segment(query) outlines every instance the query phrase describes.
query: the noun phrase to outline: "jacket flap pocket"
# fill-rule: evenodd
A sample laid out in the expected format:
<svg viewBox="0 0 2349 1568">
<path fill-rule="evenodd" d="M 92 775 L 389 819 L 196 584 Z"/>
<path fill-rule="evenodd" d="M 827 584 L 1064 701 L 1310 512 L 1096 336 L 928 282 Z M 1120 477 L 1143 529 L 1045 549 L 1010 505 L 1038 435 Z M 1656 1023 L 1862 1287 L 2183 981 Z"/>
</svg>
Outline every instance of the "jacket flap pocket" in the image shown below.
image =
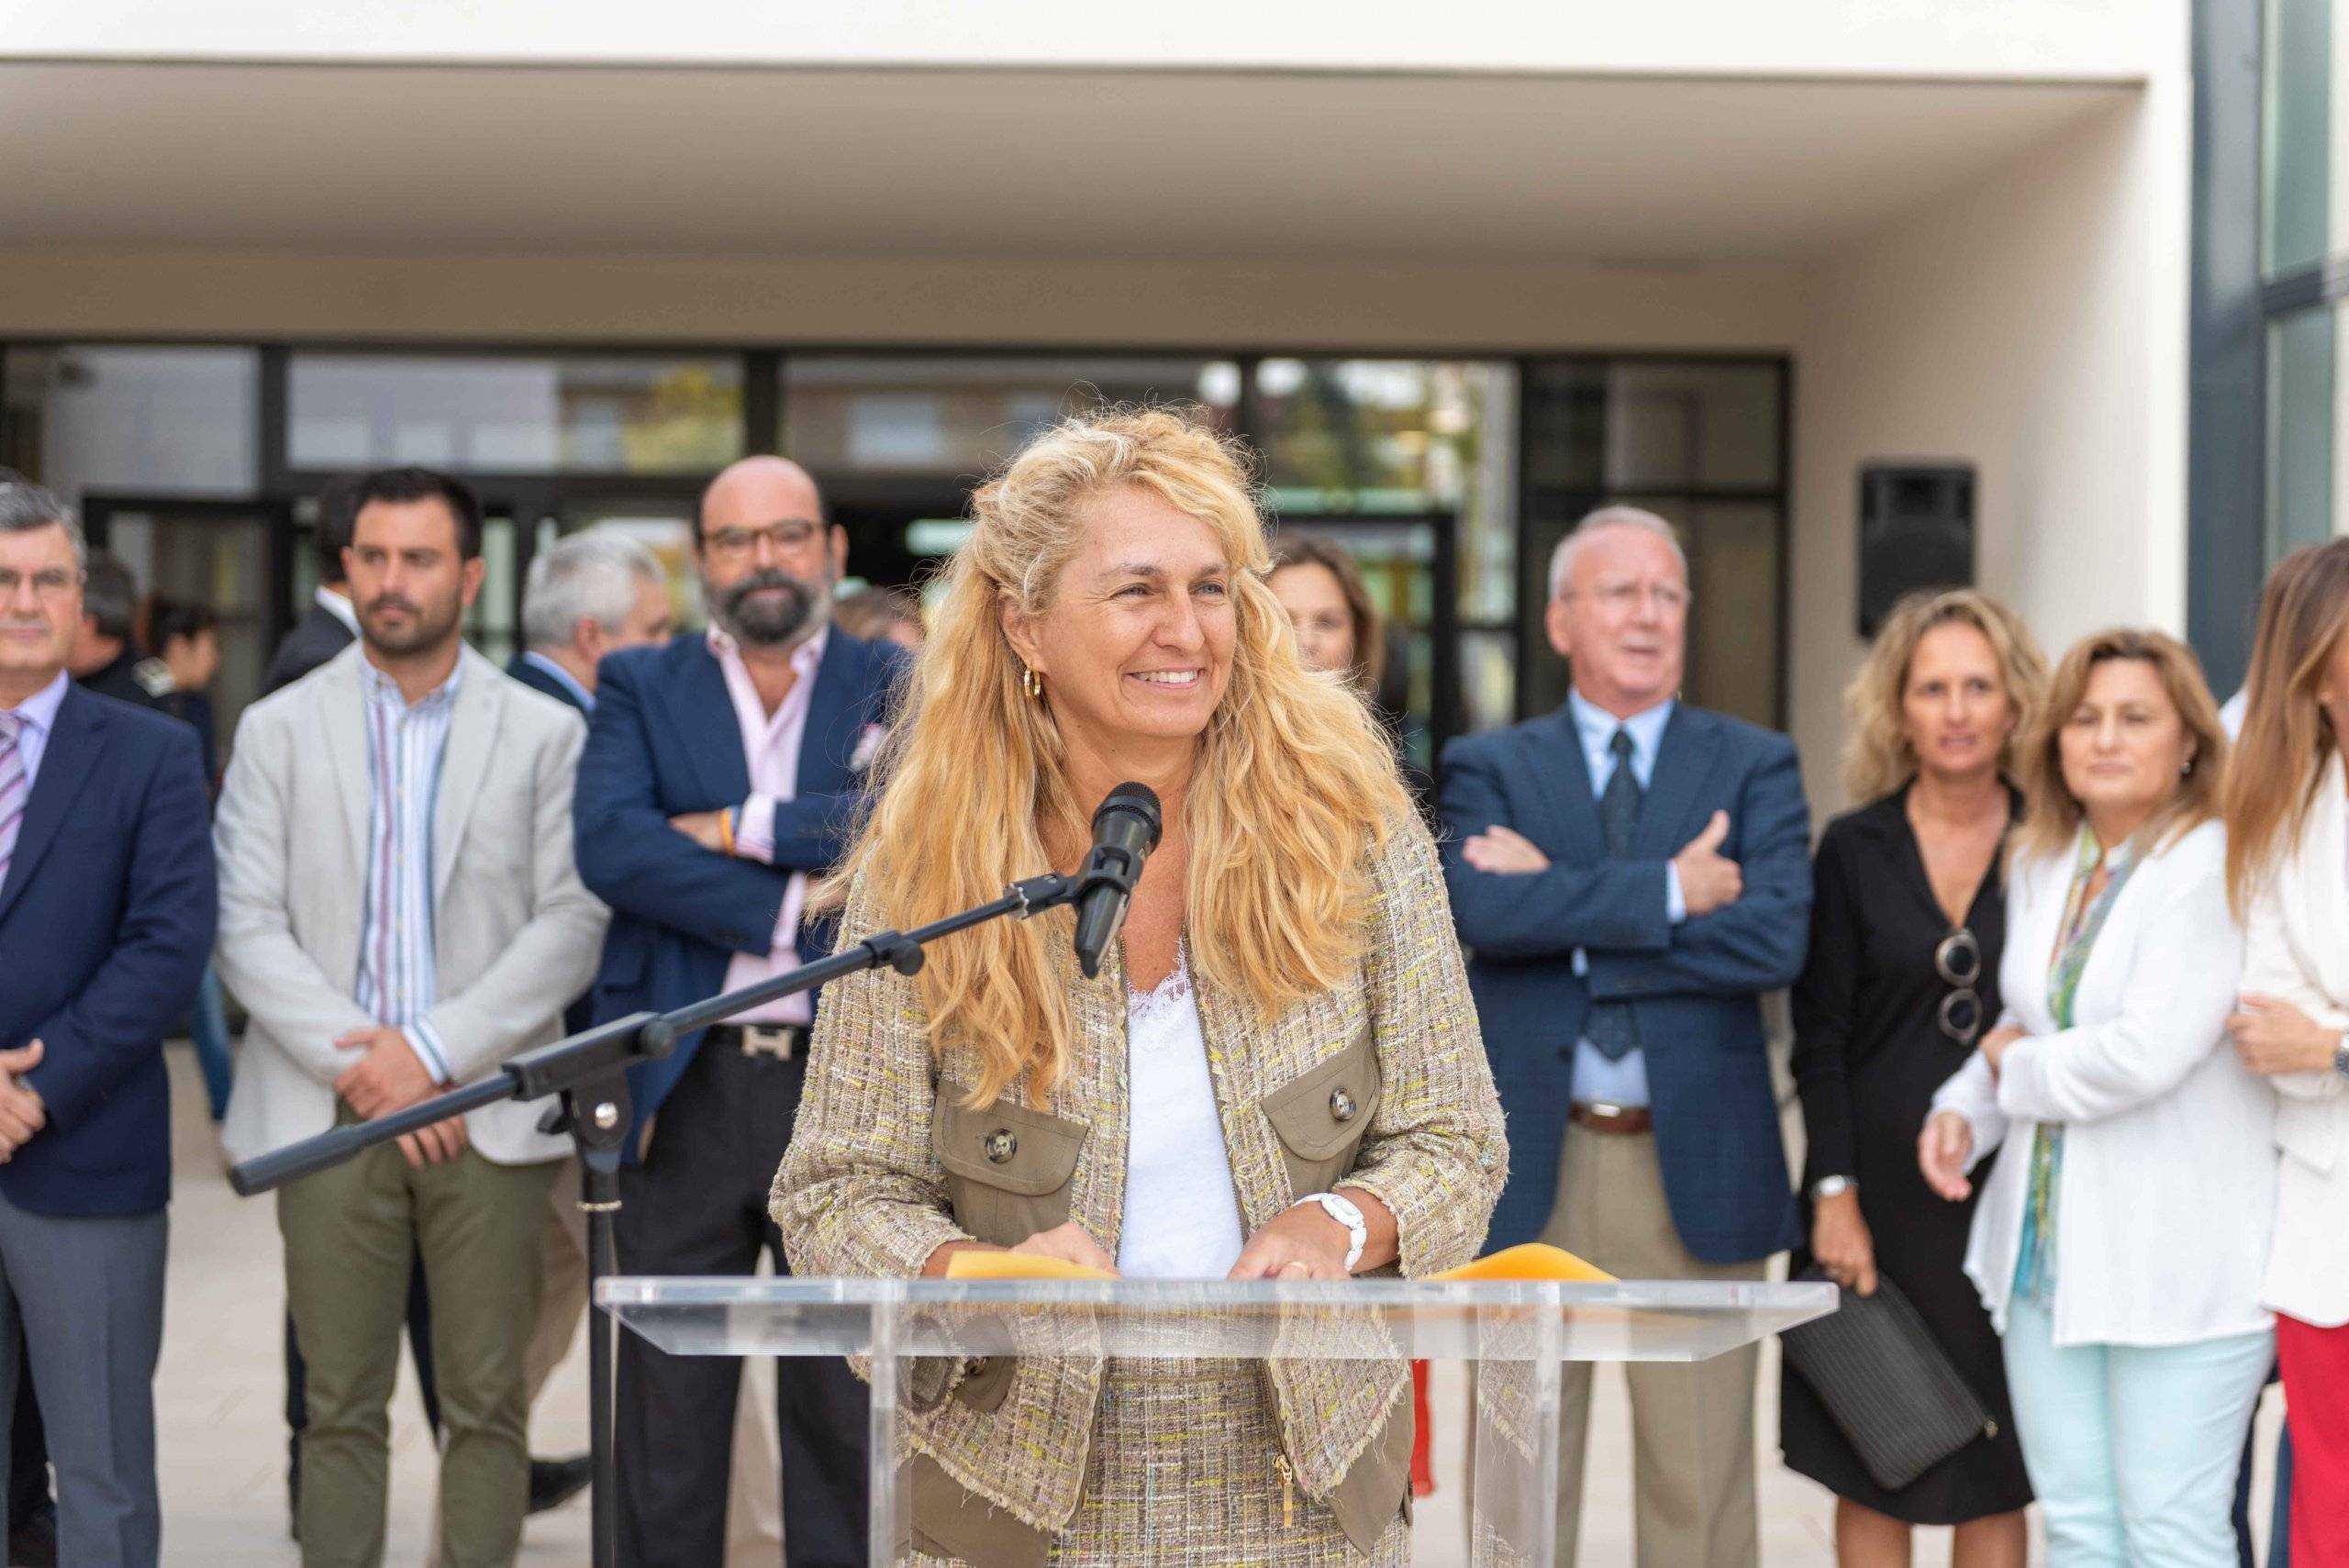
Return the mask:
<svg viewBox="0 0 2349 1568">
<path fill-rule="evenodd" d="M 1002 1100 L 975 1110 L 962 1104 L 960 1085 L 942 1082 L 939 1087 L 932 1124 L 934 1151 L 941 1165 L 952 1174 L 1023 1196 L 1040 1196 L 1058 1191 L 1072 1179 L 1088 1129 L 1084 1125 Z"/>
<path fill-rule="evenodd" d="M 1308 1161 L 1328 1160 L 1362 1139 L 1380 1102 L 1382 1081 L 1371 1027 L 1366 1021 L 1353 1041 L 1335 1055 L 1264 1097 L 1262 1108 L 1289 1152 Z"/>
</svg>

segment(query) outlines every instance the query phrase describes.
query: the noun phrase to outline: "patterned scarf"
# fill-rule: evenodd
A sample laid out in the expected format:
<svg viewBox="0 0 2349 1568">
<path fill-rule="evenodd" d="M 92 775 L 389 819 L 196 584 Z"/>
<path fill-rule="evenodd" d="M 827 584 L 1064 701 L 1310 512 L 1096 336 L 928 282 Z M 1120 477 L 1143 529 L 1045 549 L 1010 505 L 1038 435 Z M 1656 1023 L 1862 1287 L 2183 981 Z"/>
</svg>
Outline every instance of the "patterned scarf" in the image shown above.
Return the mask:
<svg viewBox="0 0 2349 1568">
<path fill-rule="evenodd" d="M 2133 839 L 2107 854 L 2085 825 L 2080 830 L 2059 940 L 2051 963 L 2048 997 L 2050 1011 L 2059 1030 L 2074 1028 L 2074 1009 L 2079 983 L 2102 927 L 2138 861 Z M 2055 1212 L 2062 1163 L 2063 1125 L 2043 1123 L 2037 1127 L 2031 1157 L 2029 1195 L 2015 1281 L 2017 1293 L 2043 1305 L 2051 1298 L 2055 1275 Z M 2087 895 L 2100 866 L 2108 872 L 2104 885 L 2092 901 Z"/>
</svg>

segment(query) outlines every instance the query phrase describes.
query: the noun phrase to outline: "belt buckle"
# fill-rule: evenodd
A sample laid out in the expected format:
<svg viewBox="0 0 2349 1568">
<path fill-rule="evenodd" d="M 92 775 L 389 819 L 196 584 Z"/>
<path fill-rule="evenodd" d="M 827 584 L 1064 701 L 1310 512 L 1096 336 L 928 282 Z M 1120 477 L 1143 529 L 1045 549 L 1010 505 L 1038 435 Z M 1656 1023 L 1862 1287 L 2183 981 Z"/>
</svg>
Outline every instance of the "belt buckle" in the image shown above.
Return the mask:
<svg viewBox="0 0 2349 1568">
<path fill-rule="evenodd" d="M 1583 1108 L 1588 1116 L 1601 1120 L 1613 1121 L 1622 1119 L 1627 1114 L 1627 1107 L 1603 1101 L 1584 1102 Z"/>
<path fill-rule="evenodd" d="M 796 1029 L 790 1026 L 741 1025 L 740 1029 L 740 1048 L 746 1054 L 767 1055 L 785 1062 L 793 1060 L 796 1053 Z"/>
</svg>

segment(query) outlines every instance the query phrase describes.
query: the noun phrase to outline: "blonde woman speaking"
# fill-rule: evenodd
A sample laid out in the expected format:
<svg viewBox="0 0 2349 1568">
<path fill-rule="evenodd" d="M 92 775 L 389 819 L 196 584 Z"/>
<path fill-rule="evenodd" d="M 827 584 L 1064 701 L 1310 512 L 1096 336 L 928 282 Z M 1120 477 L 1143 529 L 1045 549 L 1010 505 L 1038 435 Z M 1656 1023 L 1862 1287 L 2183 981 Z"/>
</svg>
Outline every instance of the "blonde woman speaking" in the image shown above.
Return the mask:
<svg viewBox="0 0 2349 1568">
<path fill-rule="evenodd" d="M 936 946 L 918 977 L 870 974 L 828 989 L 804 1102 L 773 1207 L 796 1274 L 937 1275 L 961 1248 L 1003 1247 L 1150 1277 L 1330 1279 L 1392 1265 L 1413 1276 L 1470 1259 L 1507 1173 L 1502 1125 L 1432 846 L 1397 781 L 1390 746 L 1358 696 L 1305 671 L 1285 611 L 1267 587 L 1264 535 L 1240 464 L 1219 437 L 1173 412 L 1079 418 L 1042 435 L 974 497 L 975 533 L 952 564 L 872 817 L 850 859 L 846 935 L 912 925 L 996 896 L 1009 880 L 1078 864 L 1095 806 L 1123 779 L 1148 784 L 1163 802 L 1165 840 L 1148 859 L 1119 949 L 1095 982 L 1075 969 L 1067 916 L 983 926 Z M 917 1561 L 1005 1565 L 1164 1562 L 1401 1565 L 1411 1418 L 1401 1362 L 1264 1367 L 1226 1362 L 1065 1363 L 997 1357 L 958 1379 L 912 1426 Z"/>
</svg>

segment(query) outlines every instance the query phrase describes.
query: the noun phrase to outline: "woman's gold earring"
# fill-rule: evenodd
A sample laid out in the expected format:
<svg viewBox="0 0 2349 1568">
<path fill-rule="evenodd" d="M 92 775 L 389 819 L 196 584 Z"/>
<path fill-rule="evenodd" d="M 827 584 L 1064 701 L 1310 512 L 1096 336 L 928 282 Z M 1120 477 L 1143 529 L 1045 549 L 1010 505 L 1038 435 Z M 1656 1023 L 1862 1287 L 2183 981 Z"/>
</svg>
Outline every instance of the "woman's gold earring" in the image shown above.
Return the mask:
<svg viewBox="0 0 2349 1568">
<path fill-rule="evenodd" d="M 1043 689 L 1042 677 L 1032 668 L 1023 666 L 1022 680 L 1023 690 L 1031 700 L 1041 699 Z"/>
</svg>

